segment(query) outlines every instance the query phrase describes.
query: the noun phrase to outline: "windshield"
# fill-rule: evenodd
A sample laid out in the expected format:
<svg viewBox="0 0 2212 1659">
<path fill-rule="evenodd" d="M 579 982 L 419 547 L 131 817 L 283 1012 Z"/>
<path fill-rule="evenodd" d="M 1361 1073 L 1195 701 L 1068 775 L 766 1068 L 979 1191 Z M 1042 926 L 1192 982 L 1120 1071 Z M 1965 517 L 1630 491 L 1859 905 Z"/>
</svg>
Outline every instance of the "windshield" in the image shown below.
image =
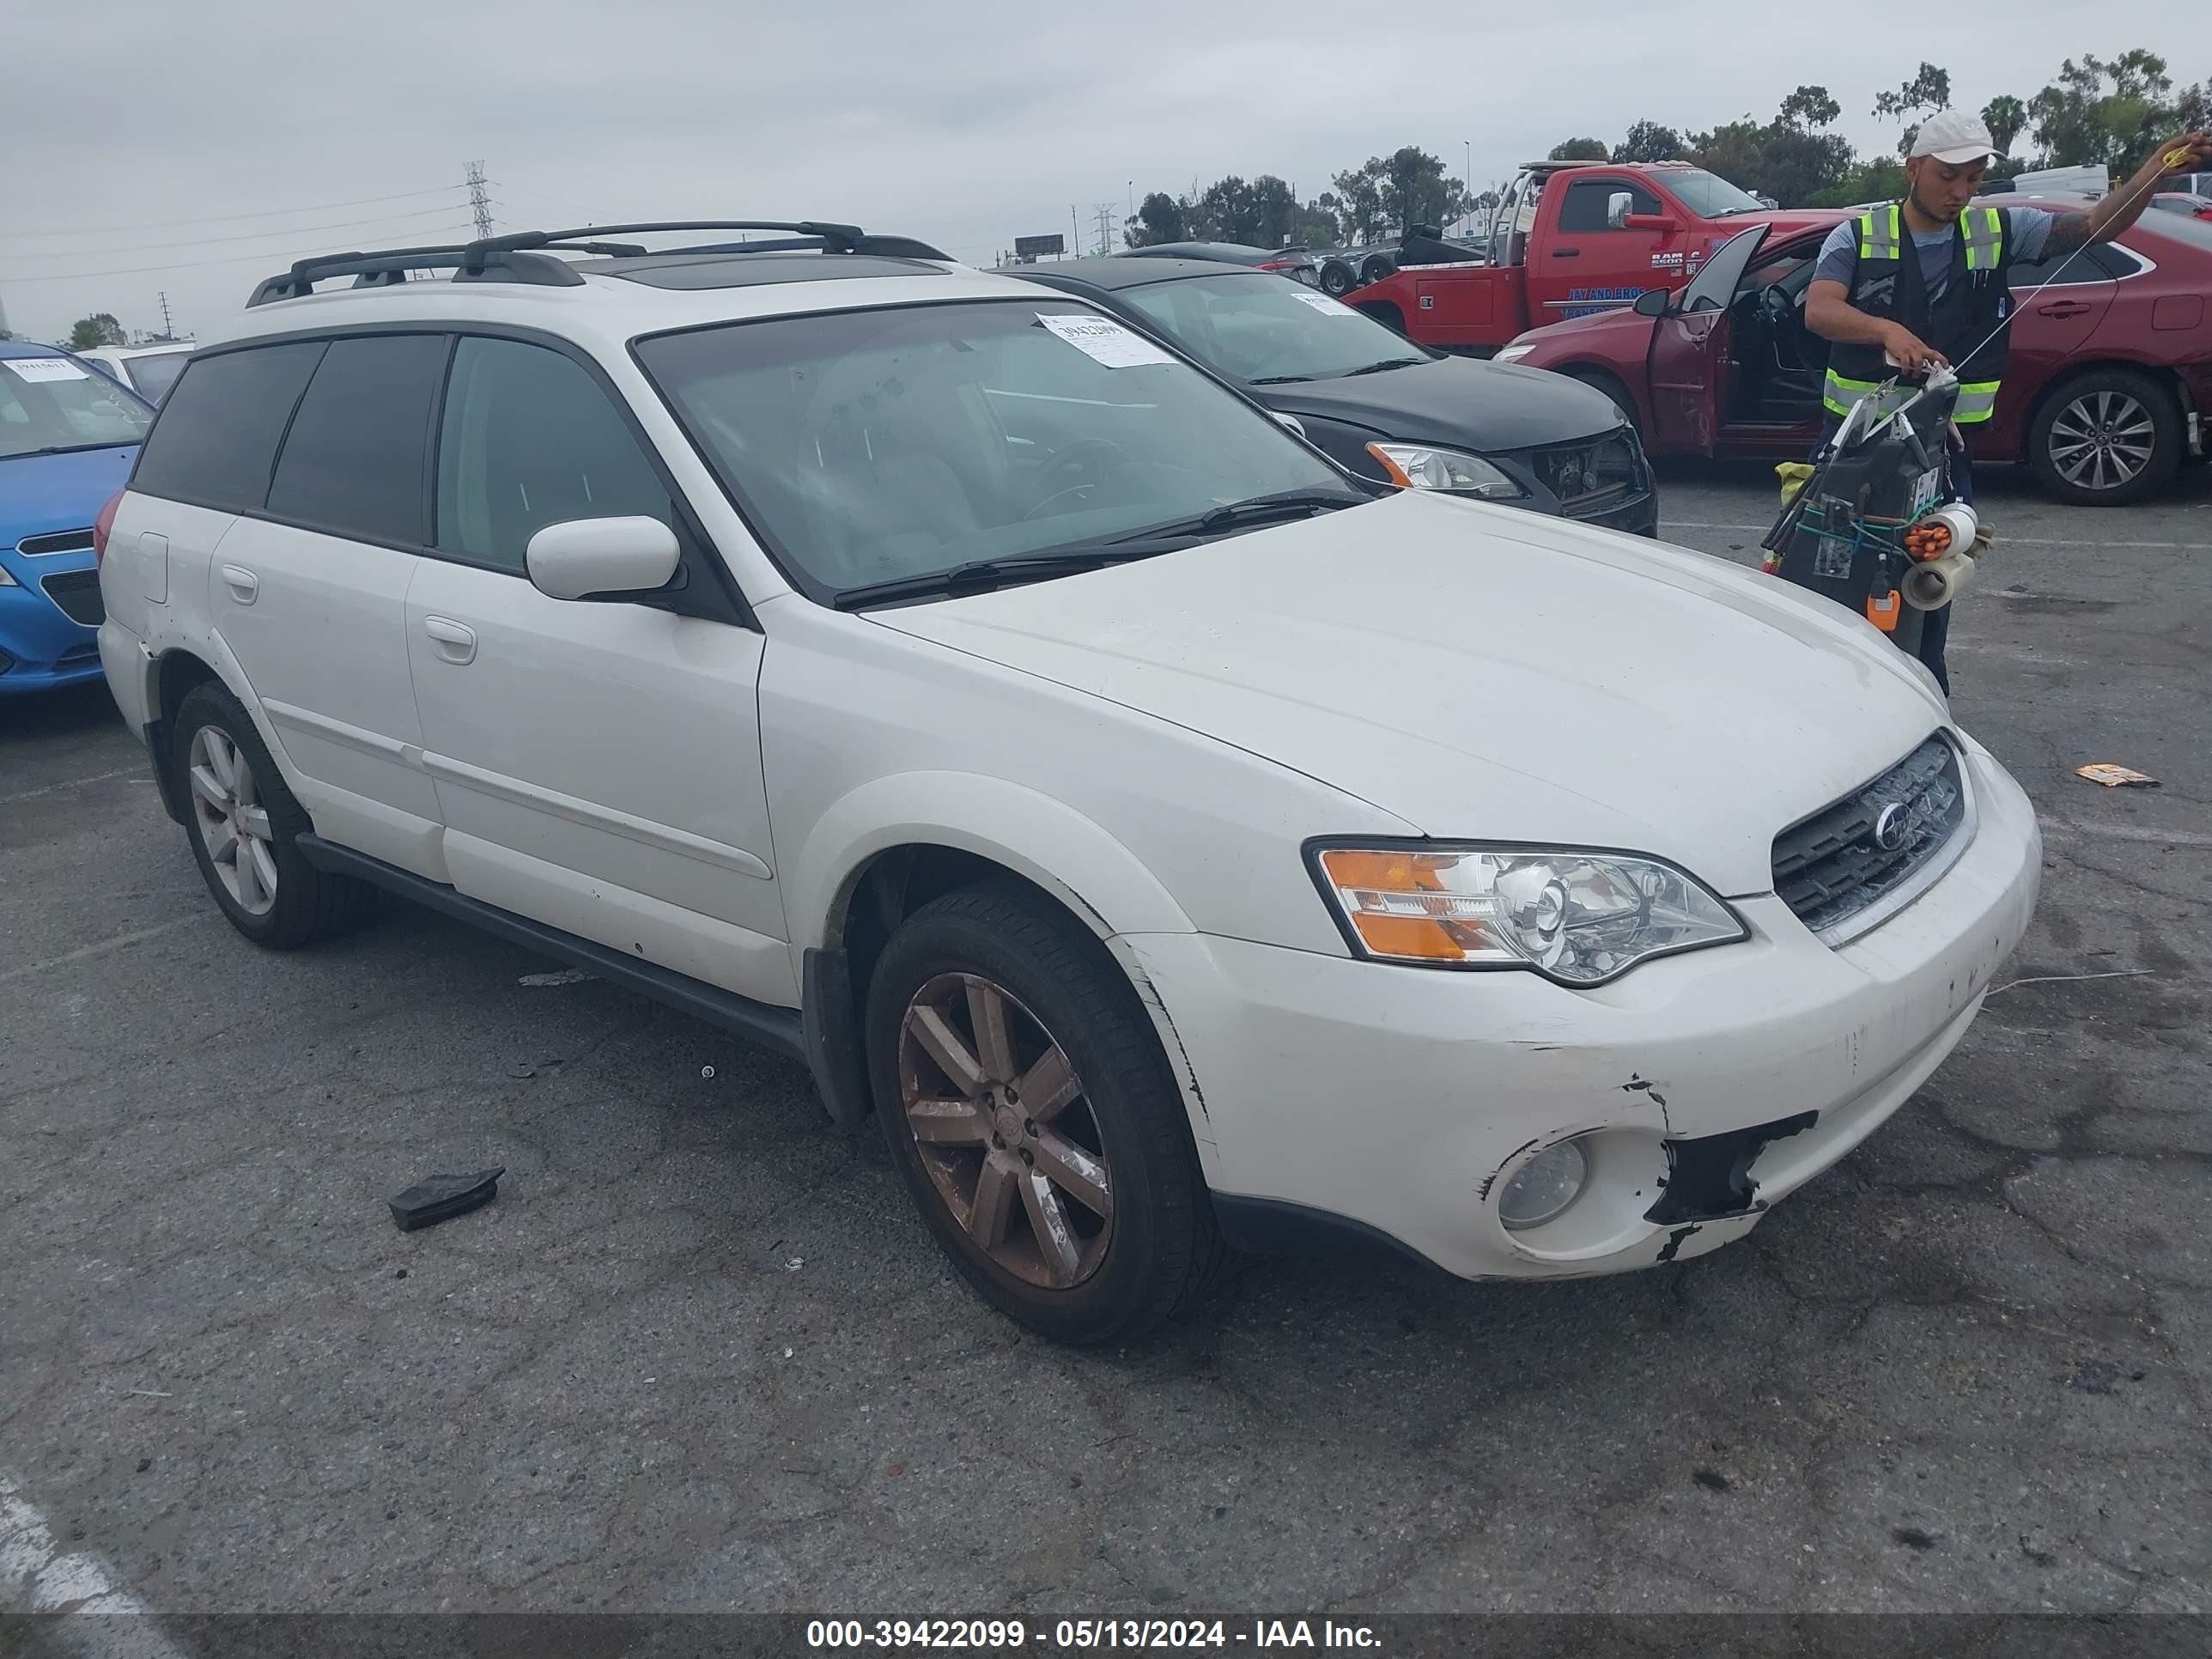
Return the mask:
<svg viewBox="0 0 2212 1659">
<path fill-rule="evenodd" d="M 21 456 L 50 449 L 95 447 L 140 442 L 152 418 L 149 410 L 113 383 L 64 357 L 0 357 L 0 457 Z"/>
<path fill-rule="evenodd" d="M 640 341 L 638 358 L 797 584 L 819 598 L 857 586 L 1119 536 L 1277 492 L 1321 490 L 1364 499 L 1344 477 L 1262 414 L 1123 325 L 1066 301 L 1047 299 L 899 307 L 732 324 Z"/>
<path fill-rule="evenodd" d="M 1691 212 L 1704 218 L 1716 218 L 1735 213 L 1765 211 L 1764 204 L 1753 196 L 1713 173 L 1698 169 L 1677 170 L 1668 169 L 1656 178 Z"/>
<path fill-rule="evenodd" d="M 161 402 L 182 373 L 191 354 L 179 351 L 161 353 L 125 360 L 125 368 L 134 386 L 144 396 L 156 404 Z"/>
<path fill-rule="evenodd" d="M 1215 372 L 1248 382 L 1333 379 L 1381 362 L 1419 360 L 1427 355 L 1367 315 L 1281 276 L 1258 273 L 1172 281 L 1125 291 L 1123 298 L 1145 318 Z"/>
</svg>

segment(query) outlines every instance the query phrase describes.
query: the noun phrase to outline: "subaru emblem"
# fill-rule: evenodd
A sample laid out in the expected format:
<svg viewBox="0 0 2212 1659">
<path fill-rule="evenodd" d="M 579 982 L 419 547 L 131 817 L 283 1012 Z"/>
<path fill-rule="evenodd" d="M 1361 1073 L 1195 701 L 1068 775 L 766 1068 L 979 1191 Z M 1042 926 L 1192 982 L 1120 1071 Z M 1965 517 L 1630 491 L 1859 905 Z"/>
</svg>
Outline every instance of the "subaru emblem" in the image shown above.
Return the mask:
<svg viewBox="0 0 2212 1659">
<path fill-rule="evenodd" d="M 1877 815 L 1873 829 L 1872 838 L 1878 848 L 1884 851 L 1895 851 L 1903 846 L 1908 836 L 1909 828 L 1907 809 L 1903 803 L 1893 802 L 1885 805 Z"/>
</svg>

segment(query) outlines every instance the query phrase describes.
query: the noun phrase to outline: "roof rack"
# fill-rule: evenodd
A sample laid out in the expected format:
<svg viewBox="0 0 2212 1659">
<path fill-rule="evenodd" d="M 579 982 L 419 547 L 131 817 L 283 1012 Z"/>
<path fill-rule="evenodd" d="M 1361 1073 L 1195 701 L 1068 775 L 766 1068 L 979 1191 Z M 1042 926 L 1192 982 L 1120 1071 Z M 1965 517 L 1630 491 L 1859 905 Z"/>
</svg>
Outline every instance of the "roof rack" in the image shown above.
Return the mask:
<svg viewBox="0 0 2212 1659">
<path fill-rule="evenodd" d="M 584 280 L 568 262 L 550 256 L 557 252 L 580 252 L 615 258 L 686 255 L 810 252 L 945 261 L 949 256 L 930 245 L 907 237 L 869 235 L 856 226 L 818 222 L 699 221 L 648 222 L 516 233 L 461 244 L 331 254 L 304 259 L 255 286 L 248 307 L 313 294 L 316 282 L 342 276 L 354 276 L 356 287 L 398 286 L 413 272 L 453 268 L 454 282 L 500 282 L 544 286 L 580 286 Z M 685 231 L 757 231 L 793 232 L 789 237 L 759 242 L 727 242 L 655 250 L 635 244 L 603 240 L 604 237 Z"/>
</svg>

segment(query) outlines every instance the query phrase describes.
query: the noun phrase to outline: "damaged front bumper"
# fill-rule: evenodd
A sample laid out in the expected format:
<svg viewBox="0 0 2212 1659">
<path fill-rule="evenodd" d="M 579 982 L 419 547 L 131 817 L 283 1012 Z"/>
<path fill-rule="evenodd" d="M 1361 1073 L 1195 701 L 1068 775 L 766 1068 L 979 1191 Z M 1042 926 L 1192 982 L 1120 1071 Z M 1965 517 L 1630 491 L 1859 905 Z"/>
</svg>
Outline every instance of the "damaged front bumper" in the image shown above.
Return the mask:
<svg viewBox="0 0 2212 1659">
<path fill-rule="evenodd" d="M 1198 1129 L 1223 1221 L 1235 1240 L 1274 1246 L 1329 1234 L 1394 1246 L 1462 1277 L 1555 1277 L 1615 1272 L 1699 1255 L 1747 1231 L 1771 1205 L 1846 1154 L 1911 1096 L 1963 1036 L 1999 966 L 2026 931 L 2040 876 L 2040 840 L 2027 799 L 1984 750 L 1966 747 L 1982 816 L 1973 843 L 1942 879 L 1897 916 L 1838 950 L 1822 945 L 1771 895 L 1734 902 L 1754 935 L 1748 942 L 1650 963 L 1604 988 L 1574 992 L 1528 974 L 1462 975 L 1367 963 L 1202 935 L 1139 935 L 1125 939 L 1168 1011 L 1204 1097 Z M 1586 1185 L 1559 1215 L 1521 1232 L 1506 1230 L 1497 1205 L 1516 1170 L 1565 1138 L 1584 1152 Z"/>
</svg>

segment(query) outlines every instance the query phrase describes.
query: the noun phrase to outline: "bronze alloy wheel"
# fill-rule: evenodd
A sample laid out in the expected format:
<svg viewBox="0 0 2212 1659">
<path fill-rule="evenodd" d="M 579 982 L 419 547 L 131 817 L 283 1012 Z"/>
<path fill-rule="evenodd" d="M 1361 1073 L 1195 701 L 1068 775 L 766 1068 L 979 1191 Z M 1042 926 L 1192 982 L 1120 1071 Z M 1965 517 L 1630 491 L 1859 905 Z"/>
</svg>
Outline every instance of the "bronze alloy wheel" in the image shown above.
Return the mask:
<svg viewBox="0 0 2212 1659">
<path fill-rule="evenodd" d="M 930 1182 L 956 1224 L 1005 1272 L 1042 1290 L 1068 1290 L 1091 1278 L 1104 1260 L 1113 1236 L 1113 1178 L 1108 1150 L 1079 1076 L 1059 1042 L 1018 998 L 989 979 L 970 973 L 942 973 L 924 982 L 909 1000 L 899 1030 L 897 1076 L 904 1120 Z"/>
</svg>

